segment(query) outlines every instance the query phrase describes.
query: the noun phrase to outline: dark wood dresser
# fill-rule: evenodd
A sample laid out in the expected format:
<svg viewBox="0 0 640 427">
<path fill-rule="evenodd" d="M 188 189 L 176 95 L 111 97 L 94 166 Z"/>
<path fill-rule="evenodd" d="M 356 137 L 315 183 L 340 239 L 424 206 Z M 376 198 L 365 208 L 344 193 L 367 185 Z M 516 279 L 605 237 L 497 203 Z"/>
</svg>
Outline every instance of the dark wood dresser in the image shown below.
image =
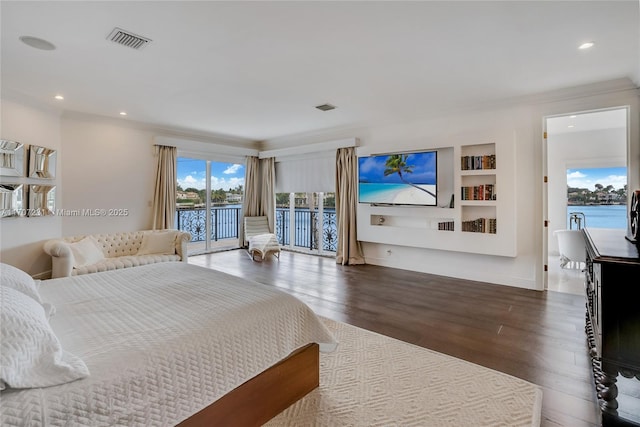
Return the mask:
<svg viewBox="0 0 640 427">
<path fill-rule="evenodd" d="M 640 426 L 640 384 L 640 340 L 640 263 L 639 246 L 625 239 L 625 231 L 616 229 L 594 229 L 583 229 L 585 238 L 587 255 L 585 274 L 585 286 L 587 298 L 586 330 L 599 404 L 602 414 L 603 427 L 616 426 Z"/>
</svg>

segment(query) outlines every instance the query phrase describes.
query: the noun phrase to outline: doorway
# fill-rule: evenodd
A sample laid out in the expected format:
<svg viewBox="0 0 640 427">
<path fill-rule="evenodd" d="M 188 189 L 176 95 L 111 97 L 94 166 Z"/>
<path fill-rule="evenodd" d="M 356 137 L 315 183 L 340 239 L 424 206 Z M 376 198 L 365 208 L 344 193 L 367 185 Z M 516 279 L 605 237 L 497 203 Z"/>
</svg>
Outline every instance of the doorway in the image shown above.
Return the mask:
<svg viewBox="0 0 640 427">
<path fill-rule="evenodd" d="M 583 273 L 584 263 L 566 263 L 559 249 L 556 231 L 577 228 L 578 224 L 571 221 L 577 212 L 581 226 L 593 227 L 618 228 L 620 220 L 626 222 L 627 197 L 614 197 L 628 190 L 627 166 L 628 128 L 629 107 L 618 107 L 609 109 L 574 113 L 545 117 L 544 121 L 545 141 L 545 172 L 546 180 L 544 205 L 547 224 L 543 237 L 544 258 L 547 264 L 545 290 L 583 294 Z M 625 215 L 623 219 L 616 216 Z"/>
</svg>

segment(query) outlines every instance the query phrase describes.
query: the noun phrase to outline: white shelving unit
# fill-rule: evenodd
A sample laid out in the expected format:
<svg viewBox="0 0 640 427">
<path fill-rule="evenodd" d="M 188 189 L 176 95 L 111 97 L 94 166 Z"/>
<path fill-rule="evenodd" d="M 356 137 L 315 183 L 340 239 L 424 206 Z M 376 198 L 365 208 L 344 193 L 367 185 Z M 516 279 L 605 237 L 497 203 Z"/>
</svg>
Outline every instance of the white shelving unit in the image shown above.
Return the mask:
<svg viewBox="0 0 640 427">
<path fill-rule="evenodd" d="M 379 206 L 364 204 L 358 205 L 358 239 L 366 242 L 512 257 L 516 257 L 517 247 L 516 243 L 515 162 L 515 138 L 505 137 L 489 142 L 470 143 L 466 141 L 446 147 L 436 148 L 438 152 L 438 207 Z M 462 170 L 462 156 L 484 156 L 495 155 L 496 169 Z M 491 200 L 461 200 L 462 187 L 472 187 L 492 184 L 495 197 Z M 496 228 L 495 233 L 463 231 L 463 222 L 476 220 L 484 217 L 486 225 L 495 220 Z M 454 197 L 454 208 L 448 208 L 452 193 Z"/>
<path fill-rule="evenodd" d="M 481 232 L 495 234 L 496 228 L 490 224 L 496 224 L 497 188 L 496 182 L 497 172 L 496 150 L 495 143 L 482 144 L 460 145 L 460 168 L 459 172 L 460 182 L 461 232 Z M 468 199 L 462 200 L 463 188 L 479 189 L 476 191 L 470 190 Z M 491 195 L 487 194 L 486 186 L 492 186 Z M 470 169 L 463 169 L 465 164 L 470 164 Z"/>
</svg>

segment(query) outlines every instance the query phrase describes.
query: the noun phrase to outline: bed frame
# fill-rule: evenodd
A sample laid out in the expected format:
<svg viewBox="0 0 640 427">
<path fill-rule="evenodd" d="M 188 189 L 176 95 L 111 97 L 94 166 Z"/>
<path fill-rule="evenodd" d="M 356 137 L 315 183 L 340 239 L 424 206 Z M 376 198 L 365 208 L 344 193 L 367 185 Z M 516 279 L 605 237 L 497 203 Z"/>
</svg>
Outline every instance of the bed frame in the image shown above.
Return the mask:
<svg viewBox="0 0 640 427">
<path fill-rule="evenodd" d="M 207 407 L 180 423 L 178 427 L 223 426 L 258 426 L 265 423 L 311 391 L 319 386 L 319 345 L 314 343 L 295 351 L 286 358 L 243 384 L 222 397 Z"/>
</svg>

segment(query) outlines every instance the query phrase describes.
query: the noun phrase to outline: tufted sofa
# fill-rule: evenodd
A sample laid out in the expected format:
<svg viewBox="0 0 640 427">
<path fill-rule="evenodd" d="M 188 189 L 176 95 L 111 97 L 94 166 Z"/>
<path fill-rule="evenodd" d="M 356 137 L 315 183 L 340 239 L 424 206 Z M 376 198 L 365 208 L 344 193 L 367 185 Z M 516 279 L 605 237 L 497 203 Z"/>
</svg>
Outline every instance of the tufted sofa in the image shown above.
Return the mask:
<svg viewBox="0 0 640 427">
<path fill-rule="evenodd" d="M 146 230 L 140 231 L 84 235 L 51 240 L 47 241 L 44 245 L 44 251 L 52 257 L 52 278 L 64 277 L 125 268 L 160 262 L 188 262 L 187 245 L 191 238 L 189 233 L 176 230 Z"/>
</svg>

